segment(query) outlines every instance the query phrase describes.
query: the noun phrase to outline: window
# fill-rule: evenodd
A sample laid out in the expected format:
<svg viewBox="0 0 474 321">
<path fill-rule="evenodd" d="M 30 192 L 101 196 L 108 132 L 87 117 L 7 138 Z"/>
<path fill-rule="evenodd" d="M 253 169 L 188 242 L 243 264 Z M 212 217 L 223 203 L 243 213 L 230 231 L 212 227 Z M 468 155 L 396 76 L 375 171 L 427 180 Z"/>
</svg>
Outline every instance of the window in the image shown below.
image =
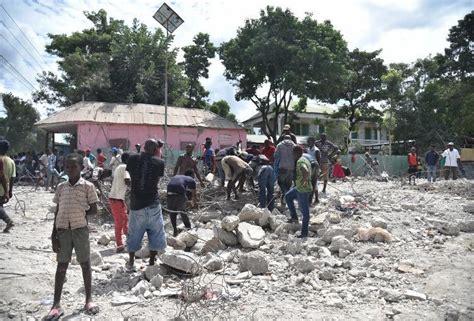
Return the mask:
<svg viewBox="0 0 474 321">
<path fill-rule="evenodd" d="M 319 132 L 320 134 L 325 132 L 325 126 L 323 125 L 319 125 Z"/>
<path fill-rule="evenodd" d="M 309 134 L 309 124 L 301 124 L 301 135 L 304 136 L 308 136 Z"/>
<path fill-rule="evenodd" d="M 365 139 L 368 140 L 372 139 L 372 128 L 365 128 Z"/>
<path fill-rule="evenodd" d="M 351 139 L 358 139 L 358 132 L 351 132 Z"/>
</svg>

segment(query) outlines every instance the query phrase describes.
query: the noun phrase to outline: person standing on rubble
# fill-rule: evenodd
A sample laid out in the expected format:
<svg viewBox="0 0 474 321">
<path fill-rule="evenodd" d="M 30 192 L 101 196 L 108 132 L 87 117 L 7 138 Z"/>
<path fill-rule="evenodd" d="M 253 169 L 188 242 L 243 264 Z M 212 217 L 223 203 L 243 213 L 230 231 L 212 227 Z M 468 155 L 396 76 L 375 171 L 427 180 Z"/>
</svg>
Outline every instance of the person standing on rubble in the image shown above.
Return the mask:
<svg viewBox="0 0 474 321">
<path fill-rule="evenodd" d="M 201 177 L 197 168 L 197 160 L 193 157 L 193 153 L 194 147 L 192 144 L 187 144 L 185 148 L 185 154 L 180 155 L 177 160 L 176 164 L 174 168 L 173 175 L 174 176 L 178 174 L 181 175 L 185 175 L 186 172 L 190 170 L 194 172 L 194 174 L 198 179 L 201 185 L 205 185 Z"/>
<path fill-rule="evenodd" d="M 144 153 L 131 155 L 128 159 L 126 169 L 129 173 L 131 178 L 131 199 L 129 217 L 129 225 L 127 241 L 127 248 L 129 252 L 129 260 L 126 265 L 127 271 L 134 271 L 134 266 L 135 252 L 141 249 L 144 233 L 147 232 L 149 244 L 150 256 L 149 265 L 154 265 L 157 254 L 166 248 L 166 240 L 161 207 L 159 200 L 158 185 L 160 178 L 163 177 L 165 165 L 163 160 L 159 159 L 155 155 L 159 145 L 155 139 L 150 139 L 145 142 Z"/>
<path fill-rule="evenodd" d="M 253 168 L 254 175 L 258 182 L 259 194 L 259 208 L 267 208 L 272 212 L 274 208 L 274 192 L 275 176 L 274 171 L 269 159 L 264 155 L 260 155 L 253 158 L 249 165 Z"/>
<path fill-rule="evenodd" d="M 444 175 L 446 180 L 448 180 L 451 172 L 452 174 L 453 180 L 456 180 L 458 175 L 458 163 L 460 163 L 460 155 L 457 149 L 454 148 L 454 143 L 450 142 L 449 141 L 448 146 L 448 147 L 441 155 L 444 159 Z"/>
<path fill-rule="evenodd" d="M 418 170 L 418 164 L 416 151 L 415 147 L 411 147 L 410 151 L 408 154 L 407 159 L 409 168 L 408 169 L 408 175 L 409 183 L 410 185 L 413 178 L 413 184 L 416 185 L 416 174 Z"/>
<path fill-rule="evenodd" d="M 331 142 L 327 140 L 327 133 L 321 133 L 320 140 L 315 142 L 316 147 L 320 150 L 321 155 L 320 168 L 324 183 L 323 184 L 323 188 L 322 193 L 326 193 L 327 184 L 329 179 L 329 175 L 330 167 L 329 163 L 331 159 L 332 159 L 334 155 L 338 154 L 339 150 L 338 146 Z"/>
<path fill-rule="evenodd" d="M 302 223 L 301 232 L 298 238 L 304 238 L 308 236 L 309 220 L 309 198 L 313 189 L 311 183 L 311 165 L 309 160 L 305 157 L 303 157 L 303 148 L 297 145 L 293 148 L 294 158 L 296 160 L 296 186 L 291 189 L 285 196 L 286 201 L 291 217 L 288 222 L 291 223 L 297 223 L 298 219 L 294 203 L 297 199 L 299 208 L 302 214 Z"/>
<path fill-rule="evenodd" d="M 216 169 L 220 184 L 221 187 L 224 187 L 225 183 L 225 174 L 222 166 L 222 162 L 221 162 L 224 157 L 232 155 L 236 155 L 237 147 L 235 146 L 230 146 L 217 151 L 216 155 L 215 156 Z"/>
<path fill-rule="evenodd" d="M 306 152 L 302 155 L 310 161 L 311 165 L 311 181 L 313 188 L 309 201 L 310 205 L 313 204 L 313 197 L 314 199 L 314 204 L 318 204 L 319 202 L 317 183 L 318 178 L 320 169 L 321 154 L 319 149 L 315 145 L 315 141 L 314 137 L 309 137 L 307 141 L 307 145 Z"/>
<path fill-rule="evenodd" d="M 285 206 L 285 195 L 290 189 L 292 185 L 293 179 L 293 174 L 295 167 L 295 161 L 293 152 L 293 148 L 297 145 L 291 140 L 291 136 L 287 135 L 283 137 L 283 141 L 278 144 L 274 155 L 275 161 L 278 165 L 277 181 L 280 188 L 281 194 L 281 207 Z"/>
<path fill-rule="evenodd" d="M 0 189 L 0 219 L 2 220 L 7 224 L 2 233 L 8 233 L 14 225 L 13 221 L 11 219 L 8 215 L 3 207 L 13 196 L 13 187 L 14 179 L 16 176 L 16 167 L 14 161 L 9 157 L 6 154 L 10 146 L 9 142 L 6 140 L 0 140 L 0 168 L 1 166 L 0 175 L 1 182 Z"/>
<path fill-rule="evenodd" d="M 191 224 L 188 216 L 186 212 L 187 201 L 191 201 L 193 207 L 197 207 L 198 204 L 196 192 L 196 183 L 194 177 L 194 169 L 189 169 L 182 175 L 173 176 L 167 186 L 167 204 L 173 229 L 173 236 L 177 236 L 179 233 L 177 226 L 177 217 L 178 211 L 181 216 L 182 221 L 186 229 L 191 229 Z"/>
</svg>

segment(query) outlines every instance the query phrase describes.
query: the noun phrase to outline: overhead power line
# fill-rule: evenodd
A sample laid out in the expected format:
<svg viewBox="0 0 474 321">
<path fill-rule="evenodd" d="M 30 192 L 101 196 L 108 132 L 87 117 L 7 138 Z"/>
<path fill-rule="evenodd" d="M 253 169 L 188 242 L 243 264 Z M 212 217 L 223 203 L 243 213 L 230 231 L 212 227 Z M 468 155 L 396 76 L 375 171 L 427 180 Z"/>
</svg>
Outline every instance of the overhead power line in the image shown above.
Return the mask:
<svg viewBox="0 0 474 321">
<path fill-rule="evenodd" d="M 23 31 L 18 25 L 16 22 L 6 9 L 1 3 L 0 6 L 3 10 L 13 22 L 20 31 L 24 37 L 39 56 L 40 57 L 42 57 L 41 53 L 40 53 L 29 39 L 25 33 Z"/>
<path fill-rule="evenodd" d="M 19 76 L 25 82 L 34 90 L 38 90 L 33 84 L 24 77 L 22 73 L 17 70 L 14 66 L 10 64 L 6 58 L 2 55 L 0 53 L 0 61 L 4 63 L 4 65 L 5 65 L 10 68 L 11 72 L 13 69 L 13 73 Z M 26 84 L 24 83 L 23 83 L 24 85 Z"/>
<path fill-rule="evenodd" d="M 37 72 L 41 73 L 41 69 L 38 68 L 32 65 L 28 59 L 11 43 L 4 35 L 0 33 L 0 37 L 2 38 L 16 51 L 27 63 L 29 65 L 33 68 L 36 69 Z"/>
<path fill-rule="evenodd" d="M 29 90 L 31 90 L 31 86 L 28 85 L 25 81 L 21 79 L 22 78 L 13 71 L 4 61 L 0 59 L 0 68 L 2 65 L 5 69 L 7 71 L 15 77 L 19 82 L 20 83 L 24 86 Z"/>
</svg>

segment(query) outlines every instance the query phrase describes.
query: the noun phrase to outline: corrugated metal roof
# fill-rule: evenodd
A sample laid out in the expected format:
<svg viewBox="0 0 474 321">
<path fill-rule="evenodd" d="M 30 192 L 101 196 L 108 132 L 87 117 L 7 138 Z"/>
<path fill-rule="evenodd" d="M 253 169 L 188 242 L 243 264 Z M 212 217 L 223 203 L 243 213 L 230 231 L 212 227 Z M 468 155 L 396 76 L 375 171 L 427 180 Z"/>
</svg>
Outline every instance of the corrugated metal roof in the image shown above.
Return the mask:
<svg viewBox="0 0 474 321">
<path fill-rule="evenodd" d="M 165 119 L 165 107 L 160 105 L 143 104 L 111 103 L 83 101 L 79 102 L 54 114 L 47 118 L 36 123 L 39 128 L 50 128 L 58 125 L 65 126 L 69 124 L 73 124 L 85 122 L 104 123 L 129 124 L 164 125 Z M 210 128 L 243 129 L 240 126 L 222 117 L 207 110 L 178 107 L 174 107 L 168 106 L 168 126 L 185 127 L 206 127 Z"/>
</svg>

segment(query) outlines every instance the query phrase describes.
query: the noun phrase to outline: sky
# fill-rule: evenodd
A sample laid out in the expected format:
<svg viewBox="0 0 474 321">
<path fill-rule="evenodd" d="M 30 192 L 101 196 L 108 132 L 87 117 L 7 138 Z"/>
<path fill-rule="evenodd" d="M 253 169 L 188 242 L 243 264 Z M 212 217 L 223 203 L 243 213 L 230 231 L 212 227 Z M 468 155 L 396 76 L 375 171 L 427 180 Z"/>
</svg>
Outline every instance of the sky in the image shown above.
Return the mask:
<svg viewBox="0 0 474 321">
<path fill-rule="evenodd" d="M 297 17 L 302 18 L 309 12 L 319 21 L 330 20 L 336 29 L 341 31 L 350 49 L 358 48 L 369 51 L 382 49 L 381 57 L 388 63 L 397 62 L 409 63 L 432 54 L 441 53 L 448 44 L 446 40 L 450 28 L 474 8 L 474 0 L 265 0 L 168 0 L 167 2 L 185 21 L 175 32 L 174 46 L 179 48 L 191 44 L 194 36 L 199 32 L 209 33 L 211 41 L 216 45 L 235 37 L 239 27 L 243 26 L 246 19 L 258 18 L 260 11 L 269 5 L 290 9 Z M 0 0 L 0 92 L 10 92 L 25 99 L 31 99 L 32 88 L 39 88 L 36 78 L 37 73 L 42 70 L 58 72 L 56 57 L 47 54 L 44 49 L 49 42 L 48 34 L 67 34 L 89 28 L 93 25 L 83 16 L 83 11 L 96 11 L 104 8 L 109 16 L 130 23 L 135 18 L 152 29 L 162 27 L 151 17 L 163 2 L 158 0 Z M 252 116 L 256 112 L 252 102 L 244 101 L 237 102 L 234 97 L 236 90 L 223 76 L 224 67 L 217 58 L 213 58 L 210 68 L 209 79 L 201 79 L 204 86 L 210 93 L 209 102 L 225 99 L 231 106 L 231 111 L 237 115 L 238 120 L 242 121 Z M 45 118 L 45 105 L 36 105 Z M 0 118 L 2 114 L 0 105 Z"/>
</svg>

